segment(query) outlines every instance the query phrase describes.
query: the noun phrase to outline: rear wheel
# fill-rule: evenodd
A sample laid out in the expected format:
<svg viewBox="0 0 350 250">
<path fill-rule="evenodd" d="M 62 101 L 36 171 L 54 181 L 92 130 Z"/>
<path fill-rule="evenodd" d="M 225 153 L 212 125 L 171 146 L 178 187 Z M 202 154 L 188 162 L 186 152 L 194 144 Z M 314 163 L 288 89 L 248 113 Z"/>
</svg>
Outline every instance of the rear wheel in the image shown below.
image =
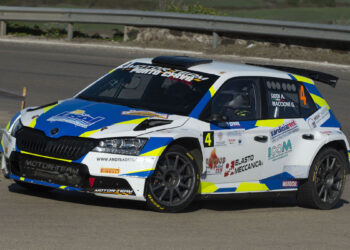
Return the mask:
<svg viewBox="0 0 350 250">
<path fill-rule="evenodd" d="M 198 191 L 199 179 L 199 174 L 198 167 L 193 158 L 183 146 L 175 145 L 169 148 L 161 157 L 159 160 L 155 171 L 148 181 L 146 197 L 148 206 L 155 211 L 166 212 L 177 212 L 186 208 L 193 200 Z"/>
<path fill-rule="evenodd" d="M 308 180 L 300 186 L 297 197 L 299 205 L 307 207 L 322 209 L 331 209 L 336 206 L 340 199 L 345 185 L 346 175 L 346 159 L 342 154 L 333 148 L 325 148 L 318 153 L 310 169 Z"/>
</svg>

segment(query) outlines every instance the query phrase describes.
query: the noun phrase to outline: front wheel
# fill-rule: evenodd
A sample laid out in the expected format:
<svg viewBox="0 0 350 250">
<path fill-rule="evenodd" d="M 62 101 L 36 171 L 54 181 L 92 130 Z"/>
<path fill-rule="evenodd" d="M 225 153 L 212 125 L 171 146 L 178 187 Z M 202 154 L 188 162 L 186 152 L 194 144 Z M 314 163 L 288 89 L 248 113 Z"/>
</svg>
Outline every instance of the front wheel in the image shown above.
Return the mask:
<svg viewBox="0 0 350 250">
<path fill-rule="evenodd" d="M 199 181 L 199 174 L 198 167 L 191 154 L 183 146 L 175 145 L 169 148 L 161 157 L 159 160 L 155 171 L 148 181 L 146 195 L 147 205 L 153 210 L 161 212 L 178 212 L 186 208 L 193 200 L 198 191 Z"/>
<path fill-rule="evenodd" d="M 299 205 L 307 207 L 322 209 L 331 209 L 336 206 L 340 199 L 345 185 L 346 175 L 346 160 L 343 154 L 333 148 L 325 148 L 318 153 L 310 169 L 308 180 L 299 187 L 297 197 Z"/>
</svg>

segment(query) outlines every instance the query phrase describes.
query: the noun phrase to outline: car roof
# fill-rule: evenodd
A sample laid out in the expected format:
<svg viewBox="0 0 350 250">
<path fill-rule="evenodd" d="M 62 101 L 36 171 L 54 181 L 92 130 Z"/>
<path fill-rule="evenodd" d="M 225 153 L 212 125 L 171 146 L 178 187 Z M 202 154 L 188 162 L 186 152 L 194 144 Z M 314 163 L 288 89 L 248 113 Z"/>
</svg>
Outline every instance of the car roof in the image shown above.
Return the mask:
<svg viewBox="0 0 350 250">
<path fill-rule="evenodd" d="M 218 61 L 213 61 L 209 63 L 205 63 L 186 68 L 189 70 L 206 73 L 222 76 L 226 74 L 229 74 L 237 76 L 242 76 L 246 75 L 251 76 L 264 76 L 277 77 L 286 79 L 290 79 L 290 76 L 285 72 L 277 70 L 261 67 L 255 66 L 239 63 L 226 62 Z M 153 58 L 142 58 L 133 60 L 133 62 L 152 64 Z"/>
</svg>

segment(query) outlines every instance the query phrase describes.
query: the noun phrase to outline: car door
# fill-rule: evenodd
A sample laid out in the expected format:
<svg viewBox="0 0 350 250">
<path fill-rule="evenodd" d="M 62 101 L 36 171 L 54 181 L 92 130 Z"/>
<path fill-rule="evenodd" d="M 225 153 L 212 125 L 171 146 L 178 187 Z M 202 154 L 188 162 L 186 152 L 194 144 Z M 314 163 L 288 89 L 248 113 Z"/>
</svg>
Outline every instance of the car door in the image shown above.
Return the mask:
<svg viewBox="0 0 350 250">
<path fill-rule="evenodd" d="M 295 81 L 285 79 L 273 78 L 264 78 L 262 84 L 262 99 L 265 105 L 262 105 L 262 122 L 269 121 L 273 125 L 269 128 L 269 137 L 268 148 L 266 152 L 267 156 L 267 161 L 261 169 L 262 171 L 261 179 L 270 181 L 271 186 L 275 189 L 280 189 L 296 187 L 296 182 L 286 181 L 298 177 L 298 169 L 302 172 L 302 168 L 296 167 L 296 163 L 301 159 L 305 153 L 305 148 L 311 140 L 313 138 L 311 129 L 305 118 L 310 116 L 316 109 L 316 108 L 310 96 L 304 87 L 302 83 Z"/>
<path fill-rule="evenodd" d="M 204 166 L 205 170 L 202 179 L 209 182 L 218 183 L 230 183 L 259 180 L 261 175 L 262 167 L 266 163 L 267 157 L 269 130 L 265 128 L 261 129 L 255 129 L 257 121 L 261 117 L 260 96 L 260 87 L 261 78 L 257 77 L 241 77 L 227 80 L 216 93 L 203 111 L 200 117 L 201 120 L 210 123 L 210 130 L 203 132 L 204 158 Z"/>
</svg>

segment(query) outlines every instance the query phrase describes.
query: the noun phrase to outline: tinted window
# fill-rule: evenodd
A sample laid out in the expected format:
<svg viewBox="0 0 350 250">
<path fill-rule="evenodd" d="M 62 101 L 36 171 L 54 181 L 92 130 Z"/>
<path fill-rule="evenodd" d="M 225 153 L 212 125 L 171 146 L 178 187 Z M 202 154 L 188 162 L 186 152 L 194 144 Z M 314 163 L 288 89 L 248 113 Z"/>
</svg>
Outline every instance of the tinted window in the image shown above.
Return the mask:
<svg viewBox="0 0 350 250">
<path fill-rule="evenodd" d="M 298 94 L 299 87 L 297 82 L 281 79 L 274 79 L 265 79 L 264 83 L 266 91 L 266 97 L 268 109 L 267 114 L 267 119 L 282 118 L 295 118 L 299 117 L 300 113 L 299 102 L 299 92 Z"/>
<path fill-rule="evenodd" d="M 101 102 L 117 104 L 138 108 L 173 114 L 188 115 L 208 90 L 213 83 L 217 80 L 217 76 L 204 73 L 158 66 L 148 64 L 133 63 L 123 65 L 113 72 L 104 76 L 83 92 L 77 97 L 84 99 Z"/>
<path fill-rule="evenodd" d="M 300 85 L 299 93 L 300 99 L 300 109 L 301 117 L 306 118 L 310 116 L 312 114 L 317 110 L 316 106 L 311 97 L 309 93 L 306 89 L 301 83 Z"/>
<path fill-rule="evenodd" d="M 220 88 L 211 101 L 207 106 L 201 115 L 201 119 L 206 120 L 210 119 L 211 116 L 216 115 L 220 115 L 225 122 L 228 121 L 257 120 L 257 87 L 259 80 L 258 78 L 234 78 L 229 80 Z"/>
<path fill-rule="evenodd" d="M 309 116 L 317 110 L 315 105 L 310 95 L 305 87 L 299 82 L 283 79 L 269 78 L 264 80 L 264 86 L 266 94 L 267 109 L 265 108 L 266 113 L 265 117 L 268 119 L 283 118 L 297 118 L 301 117 L 305 118 Z"/>
</svg>

